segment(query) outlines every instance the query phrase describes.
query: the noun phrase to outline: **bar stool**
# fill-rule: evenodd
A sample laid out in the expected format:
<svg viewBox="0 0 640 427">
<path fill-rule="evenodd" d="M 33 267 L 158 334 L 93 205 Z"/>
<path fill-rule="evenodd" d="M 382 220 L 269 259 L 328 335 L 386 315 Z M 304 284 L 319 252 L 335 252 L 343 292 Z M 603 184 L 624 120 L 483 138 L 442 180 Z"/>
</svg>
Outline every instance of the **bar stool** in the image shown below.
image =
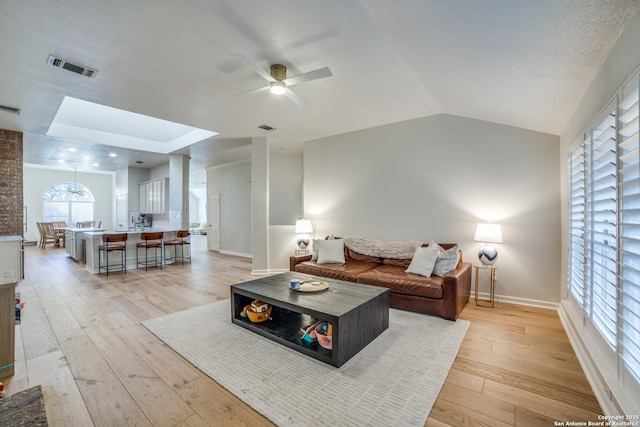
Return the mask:
<svg viewBox="0 0 640 427">
<path fill-rule="evenodd" d="M 184 245 L 190 245 L 189 236 L 190 234 L 188 230 L 179 230 L 176 234 L 176 239 L 168 240 L 164 242 L 165 248 L 165 256 L 166 254 L 166 246 L 174 246 L 174 257 L 165 259 L 165 263 L 170 260 L 175 261 L 180 259 L 183 265 L 187 258 L 191 263 L 190 250 L 189 255 L 185 257 L 184 252 Z M 181 255 L 179 258 L 177 255 L 177 249 L 178 245 L 181 249 Z"/>
<path fill-rule="evenodd" d="M 126 275 L 126 242 L 128 238 L 128 233 L 118 233 L 108 234 L 106 233 L 102 235 L 102 244 L 98 246 L 98 256 L 99 274 L 104 269 L 107 273 L 107 278 L 111 269 L 120 268 Z M 113 265 L 109 265 L 109 252 L 121 252 L 121 260 L 120 264 Z M 106 264 L 103 268 L 101 264 L 101 255 L 104 255 Z"/>
<path fill-rule="evenodd" d="M 160 266 L 162 269 L 163 257 L 163 232 L 143 232 L 140 236 L 141 242 L 136 243 L 136 257 L 137 269 L 141 264 L 145 265 L 145 271 L 147 271 L 149 266 Z M 138 261 L 139 248 L 145 248 L 145 261 Z M 154 249 L 154 259 L 150 261 L 148 258 L 148 250 L 152 248 Z M 159 261 L 157 252 L 160 248 L 160 256 Z"/>
</svg>

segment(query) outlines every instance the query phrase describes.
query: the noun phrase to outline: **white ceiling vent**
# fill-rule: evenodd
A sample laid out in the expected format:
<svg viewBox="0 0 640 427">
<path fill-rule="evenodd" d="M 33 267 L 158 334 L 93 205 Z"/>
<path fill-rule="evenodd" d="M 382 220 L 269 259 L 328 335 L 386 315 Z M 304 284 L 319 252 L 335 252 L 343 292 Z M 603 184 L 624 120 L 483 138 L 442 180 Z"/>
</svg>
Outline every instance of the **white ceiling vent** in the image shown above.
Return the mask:
<svg viewBox="0 0 640 427">
<path fill-rule="evenodd" d="M 20 115 L 21 113 L 21 109 L 19 108 L 2 105 L 0 105 L 0 111 L 5 112 L 14 113 L 12 114 Z"/>
<path fill-rule="evenodd" d="M 93 78 L 99 71 L 92 69 L 82 66 L 77 65 L 66 61 L 66 60 L 49 55 L 47 62 L 52 66 L 64 69 L 86 77 Z"/>
</svg>

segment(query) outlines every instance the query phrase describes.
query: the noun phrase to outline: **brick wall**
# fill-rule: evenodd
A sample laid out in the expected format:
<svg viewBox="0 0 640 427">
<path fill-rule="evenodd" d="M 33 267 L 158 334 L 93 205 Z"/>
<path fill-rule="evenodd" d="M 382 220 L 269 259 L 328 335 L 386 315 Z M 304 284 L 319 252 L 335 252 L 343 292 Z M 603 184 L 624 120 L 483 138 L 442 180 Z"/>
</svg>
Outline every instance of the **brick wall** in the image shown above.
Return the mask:
<svg viewBox="0 0 640 427">
<path fill-rule="evenodd" d="M 0 129 L 0 235 L 23 235 L 23 133 Z"/>
</svg>

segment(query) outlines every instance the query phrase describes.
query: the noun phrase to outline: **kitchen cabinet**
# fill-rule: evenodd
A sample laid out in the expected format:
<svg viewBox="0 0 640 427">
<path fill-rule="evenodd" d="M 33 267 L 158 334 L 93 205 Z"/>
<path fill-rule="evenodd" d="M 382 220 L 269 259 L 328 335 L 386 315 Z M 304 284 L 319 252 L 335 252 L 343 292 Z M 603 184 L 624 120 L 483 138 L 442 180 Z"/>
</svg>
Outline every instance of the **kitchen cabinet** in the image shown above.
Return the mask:
<svg viewBox="0 0 640 427">
<path fill-rule="evenodd" d="M 145 182 L 139 184 L 139 208 L 141 214 L 161 214 L 168 213 L 168 188 L 169 190 L 168 178 L 161 179 Z"/>
<path fill-rule="evenodd" d="M 146 213 L 150 211 L 151 210 L 150 208 L 147 193 L 148 195 L 147 189 L 147 185 L 146 183 L 142 183 L 140 184 L 139 185 L 139 212 L 142 213 Z"/>
</svg>

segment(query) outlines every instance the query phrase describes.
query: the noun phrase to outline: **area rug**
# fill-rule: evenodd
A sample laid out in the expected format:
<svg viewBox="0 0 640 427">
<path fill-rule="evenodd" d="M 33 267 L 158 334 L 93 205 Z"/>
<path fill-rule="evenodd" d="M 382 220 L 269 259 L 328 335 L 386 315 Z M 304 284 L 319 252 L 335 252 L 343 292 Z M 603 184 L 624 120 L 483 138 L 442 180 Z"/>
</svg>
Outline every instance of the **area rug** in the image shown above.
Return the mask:
<svg viewBox="0 0 640 427">
<path fill-rule="evenodd" d="M 31 388 L 0 399 L 0 426 L 10 426 L 14 427 L 27 426 L 37 426 L 44 427 L 48 426 L 45 410 L 41 386 L 36 386 Z"/>
<path fill-rule="evenodd" d="M 274 342 L 230 322 L 230 300 L 225 300 L 145 321 L 143 325 L 168 345 L 202 371 L 265 417 L 280 426 L 423 426 L 445 380 L 469 325 L 468 321 L 460 320 L 454 322 L 431 316 L 390 309 L 390 327 L 355 356 L 338 369 Z"/>
</svg>

